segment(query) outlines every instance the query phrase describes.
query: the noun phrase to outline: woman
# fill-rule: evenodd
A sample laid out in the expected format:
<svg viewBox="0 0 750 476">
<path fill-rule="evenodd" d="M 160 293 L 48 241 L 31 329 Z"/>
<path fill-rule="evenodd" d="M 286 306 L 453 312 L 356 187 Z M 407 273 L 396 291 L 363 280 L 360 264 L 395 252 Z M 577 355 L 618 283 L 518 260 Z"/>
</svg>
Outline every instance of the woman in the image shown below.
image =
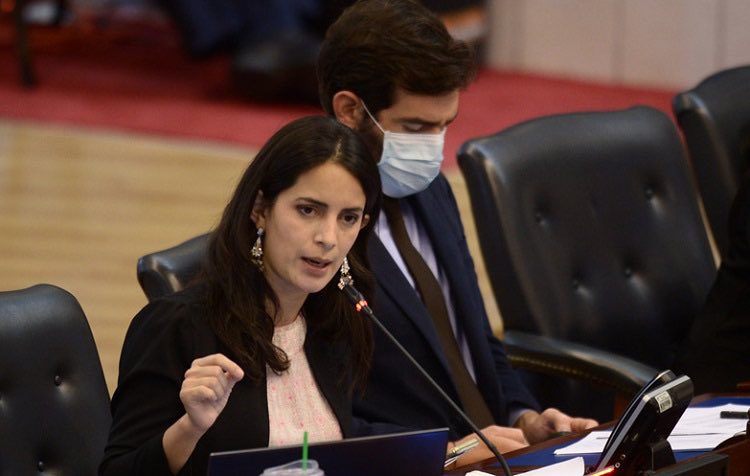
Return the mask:
<svg viewBox="0 0 750 476">
<path fill-rule="evenodd" d="M 167 474 L 205 474 L 209 452 L 299 443 L 307 430 L 311 441 L 337 439 L 351 435 L 351 392 L 366 376 L 372 345 L 368 323 L 357 315 L 337 286 L 340 278 L 350 276 L 367 295 L 372 283 L 366 267 L 366 240 L 380 204 L 380 183 L 376 165 L 356 134 L 332 118 L 310 117 L 292 122 L 273 136 L 248 167 L 210 240 L 206 263 L 199 279 L 184 291 L 151 302 L 133 319 L 123 345 L 118 386 L 112 401 L 113 422 L 100 475 Z"/>
</svg>

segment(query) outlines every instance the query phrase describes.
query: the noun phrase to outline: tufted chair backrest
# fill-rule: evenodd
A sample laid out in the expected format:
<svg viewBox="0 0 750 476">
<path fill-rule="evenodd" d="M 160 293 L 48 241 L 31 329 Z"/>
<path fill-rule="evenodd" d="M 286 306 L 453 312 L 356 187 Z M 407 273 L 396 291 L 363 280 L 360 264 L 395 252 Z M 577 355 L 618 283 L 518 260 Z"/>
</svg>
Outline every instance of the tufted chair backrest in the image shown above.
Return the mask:
<svg viewBox="0 0 750 476">
<path fill-rule="evenodd" d="M 149 301 L 164 295 L 181 290 L 194 278 L 198 275 L 205 256 L 208 242 L 209 234 L 204 234 L 192 238 L 175 246 L 148 254 L 140 258 L 137 263 L 137 277 L 143 291 Z"/>
<path fill-rule="evenodd" d="M 76 299 L 69 292 L 51 285 L 41 284 L 22 290 L 0 292 L 0 474 L 18 476 L 49 474 L 65 476 L 93 476 L 103 455 L 110 424 L 109 396 L 96 346 L 85 315 Z"/>
<path fill-rule="evenodd" d="M 571 113 L 534 119 L 488 137 L 471 140 L 461 147 L 458 160 L 468 186 L 483 257 L 506 329 L 515 329 L 578 342 L 624 355 L 658 368 L 668 368 L 715 276 L 715 267 L 678 131 L 668 117 L 653 108 L 637 107 L 620 111 Z"/>
<path fill-rule="evenodd" d="M 750 65 L 719 71 L 705 79 L 692 89 L 676 95 L 673 101 L 673 111 L 684 134 L 693 168 L 714 240 L 722 258 L 726 258 L 729 247 L 728 223 L 731 205 L 743 176 L 750 171 Z"/>
</svg>

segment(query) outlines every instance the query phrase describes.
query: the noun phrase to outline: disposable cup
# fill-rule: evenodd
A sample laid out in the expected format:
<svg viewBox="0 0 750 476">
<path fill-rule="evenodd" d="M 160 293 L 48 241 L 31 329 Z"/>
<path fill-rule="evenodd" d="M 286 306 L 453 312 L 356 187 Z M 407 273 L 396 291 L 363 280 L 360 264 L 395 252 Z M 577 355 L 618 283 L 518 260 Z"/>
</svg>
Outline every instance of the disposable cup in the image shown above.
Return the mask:
<svg viewBox="0 0 750 476">
<path fill-rule="evenodd" d="M 298 460 L 283 465 L 265 469 L 263 473 L 259 476 L 324 476 L 324 471 L 319 468 L 317 461 L 313 460 L 307 460 L 307 465 L 306 469 L 303 469 L 303 460 Z"/>
</svg>

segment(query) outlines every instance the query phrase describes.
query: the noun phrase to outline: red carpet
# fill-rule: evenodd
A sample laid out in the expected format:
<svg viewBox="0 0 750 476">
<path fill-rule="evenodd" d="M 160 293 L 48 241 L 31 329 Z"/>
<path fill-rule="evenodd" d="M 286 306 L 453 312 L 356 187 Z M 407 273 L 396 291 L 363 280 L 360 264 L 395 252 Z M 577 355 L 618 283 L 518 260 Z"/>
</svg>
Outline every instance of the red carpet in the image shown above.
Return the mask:
<svg viewBox="0 0 750 476">
<path fill-rule="evenodd" d="M 303 105 L 276 105 L 249 103 L 233 96 L 228 79 L 228 58 L 220 57 L 205 61 L 190 61 L 181 52 L 176 34 L 164 22 L 113 21 L 103 25 L 81 21 L 62 28 L 36 27 L 30 32 L 38 83 L 36 88 L 25 90 L 20 84 L 9 15 L 4 15 L 0 24 L 0 117 L 99 127 L 221 142 L 257 147 L 283 124 L 300 115 L 319 113 L 320 108 Z M 475 82 L 462 96 L 461 113 L 446 135 L 446 167 L 455 166 L 455 153 L 461 143 L 470 138 L 495 132 L 523 120 L 543 115 L 562 112 L 622 108 L 638 104 L 650 105 L 670 114 L 670 102 L 674 92 L 619 87 L 484 69 Z"/>
</svg>

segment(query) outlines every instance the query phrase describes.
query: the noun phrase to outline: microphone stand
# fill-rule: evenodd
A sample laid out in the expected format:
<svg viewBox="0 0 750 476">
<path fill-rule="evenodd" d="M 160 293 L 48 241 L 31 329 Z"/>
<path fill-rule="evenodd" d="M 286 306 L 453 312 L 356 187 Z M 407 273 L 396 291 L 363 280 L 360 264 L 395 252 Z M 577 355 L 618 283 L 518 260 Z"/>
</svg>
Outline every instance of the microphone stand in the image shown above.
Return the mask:
<svg viewBox="0 0 750 476">
<path fill-rule="evenodd" d="M 436 390 L 451 407 L 470 427 L 490 450 L 502 467 L 506 476 L 514 476 L 506 461 L 497 449 L 476 425 L 461 409 L 453 400 L 434 380 L 399 341 L 390 332 L 384 325 L 375 315 L 362 294 L 353 286 L 353 280 L 350 278 L 342 278 L 342 280 L 338 285 L 355 307 L 358 312 L 362 312 L 370 318 L 376 325 L 396 347 L 412 364 L 432 387 Z"/>
</svg>

